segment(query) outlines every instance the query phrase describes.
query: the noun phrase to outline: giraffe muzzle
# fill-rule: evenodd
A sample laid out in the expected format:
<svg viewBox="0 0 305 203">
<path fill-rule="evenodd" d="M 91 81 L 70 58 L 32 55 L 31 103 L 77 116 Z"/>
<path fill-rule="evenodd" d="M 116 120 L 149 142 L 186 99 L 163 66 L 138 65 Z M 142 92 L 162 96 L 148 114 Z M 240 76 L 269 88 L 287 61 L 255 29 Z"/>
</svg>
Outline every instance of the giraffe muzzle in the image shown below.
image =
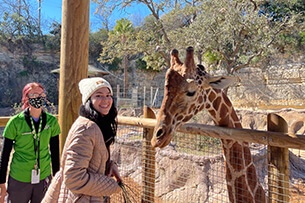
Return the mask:
<svg viewBox="0 0 305 203">
<path fill-rule="evenodd" d="M 156 129 L 155 129 L 153 137 L 151 141 L 151 144 L 153 148 L 160 147 L 158 148 L 162 148 L 168 145 L 170 142 L 172 138 L 172 137 L 171 133 L 166 133 L 166 132 L 163 127 L 161 127 Z"/>
</svg>

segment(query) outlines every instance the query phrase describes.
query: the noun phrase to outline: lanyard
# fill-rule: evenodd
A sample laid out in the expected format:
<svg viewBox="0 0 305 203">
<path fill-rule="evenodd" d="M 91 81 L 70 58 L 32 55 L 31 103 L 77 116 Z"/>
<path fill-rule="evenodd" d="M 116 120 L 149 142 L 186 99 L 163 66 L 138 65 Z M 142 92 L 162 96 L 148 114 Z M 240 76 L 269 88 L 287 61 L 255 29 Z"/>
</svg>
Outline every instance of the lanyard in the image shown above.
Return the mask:
<svg viewBox="0 0 305 203">
<path fill-rule="evenodd" d="M 34 166 L 34 169 L 38 170 L 39 168 L 39 157 L 40 153 L 38 152 L 40 152 L 39 147 L 40 149 L 40 135 L 42 127 L 42 116 L 40 116 L 40 119 L 38 131 L 37 133 L 36 130 L 33 120 L 32 116 L 30 120 L 31 121 L 32 129 L 33 138 L 34 146 L 34 151 L 36 158 L 36 162 Z"/>
</svg>

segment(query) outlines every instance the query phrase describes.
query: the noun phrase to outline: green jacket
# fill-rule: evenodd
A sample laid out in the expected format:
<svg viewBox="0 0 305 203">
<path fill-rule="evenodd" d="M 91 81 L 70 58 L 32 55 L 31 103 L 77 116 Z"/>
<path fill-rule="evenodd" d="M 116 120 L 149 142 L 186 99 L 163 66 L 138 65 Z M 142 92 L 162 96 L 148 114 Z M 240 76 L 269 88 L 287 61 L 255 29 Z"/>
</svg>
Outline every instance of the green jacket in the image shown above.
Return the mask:
<svg viewBox="0 0 305 203">
<path fill-rule="evenodd" d="M 12 117 L 8 122 L 4 130 L 3 135 L 4 137 L 14 141 L 14 148 L 13 157 L 10 166 L 10 176 L 15 179 L 22 182 L 31 182 L 31 173 L 34 168 L 36 161 L 37 154 L 36 156 L 34 149 L 34 142 L 32 126 L 29 119 L 31 119 L 25 115 L 29 112 L 26 110 Z M 49 146 L 51 136 L 52 137 L 60 135 L 60 128 L 56 117 L 48 113 L 44 112 L 42 114 L 42 127 L 40 135 L 40 148 L 39 152 L 40 162 L 39 161 L 40 169 L 40 181 L 51 175 L 51 158 Z"/>
</svg>

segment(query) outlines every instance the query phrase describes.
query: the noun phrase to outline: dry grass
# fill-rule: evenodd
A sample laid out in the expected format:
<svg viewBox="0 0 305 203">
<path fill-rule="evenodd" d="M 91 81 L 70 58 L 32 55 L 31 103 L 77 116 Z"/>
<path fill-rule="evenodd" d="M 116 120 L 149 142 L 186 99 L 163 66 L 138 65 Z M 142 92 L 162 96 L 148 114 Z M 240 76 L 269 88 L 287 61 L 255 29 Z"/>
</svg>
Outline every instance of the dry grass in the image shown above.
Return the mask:
<svg viewBox="0 0 305 203">
<path fill-rule="evenodd" d="M 131 178 L 127 177 L 123 177 L 123 182 L 126 186 L 126 188 L 129 194 L 130 194 L 129 197 L 132 203 L 139 203 L 143 202 L 141 199 L 142 187 L 138 184 Z M 123 193 L 121 192 L 117 194 L 111 196 L 111 202 L 120 203 L 124 203 Z M 156 197 L 154 197 L 154 201 L 150 203 L 166 203 L 160 199 Z"/>
</svg>

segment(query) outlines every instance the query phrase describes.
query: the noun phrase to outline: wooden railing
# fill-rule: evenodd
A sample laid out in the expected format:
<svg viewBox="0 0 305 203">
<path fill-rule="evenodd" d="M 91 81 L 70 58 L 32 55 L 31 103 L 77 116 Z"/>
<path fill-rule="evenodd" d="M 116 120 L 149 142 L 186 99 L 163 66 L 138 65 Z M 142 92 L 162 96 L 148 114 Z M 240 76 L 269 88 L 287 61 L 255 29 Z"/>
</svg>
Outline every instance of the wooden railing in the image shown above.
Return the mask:
<svg viewBox="0 0 305 203">
<path fill-rule="evenodd" d="M 0 127 L 5 127 L 6 124 L 10 118 L 11 117 L 7 116 L 5 117 L 0 117 Z"/>
<path fill-rule="evenodd" d="M 277 132 L 264 131 L 245 129 L 237 129 L 215 126 L 200 124 L 189 123 L 181 126 L 178 130 L 180 132 L 195 134 L 198 134 L 211 137 L 223 139 L 242 140 L 251 143 L 256 143 L 278 147 L 285 148 L 289 148 L 305 150 L 305 135 L 292 134 Z M 118 116 L 118 120 L 119 124 L 135 126 L 152 129 L 156 123 L 156 119 L 144 118 L 132 117 Z M 5 127 L 6 124 L 10 117 L 0 117 L 0 127 Z"/>
<path fill-rule="evenodd" d="M 180 132 L 203 135 L 221 139 L 242 140 L 251 143 L 256 143 L 278 147 L 285 148 L 289 148 L 300 149 L 305 150 L 305 135 L 291 134 L 278 132 L 264 131 L 245 129 L 237 129 L 214 126 L 201 124 L 189 123 L 181 126 L 178 130 Z M 156 121 L 155 119 L 142 118 L 130 117 L 125 117 L 119 116 L 118 118 L 119 124 L 129 125 L 136 126 L 142 126 L 145 128 L 154 128 Z"/>
</svg>

